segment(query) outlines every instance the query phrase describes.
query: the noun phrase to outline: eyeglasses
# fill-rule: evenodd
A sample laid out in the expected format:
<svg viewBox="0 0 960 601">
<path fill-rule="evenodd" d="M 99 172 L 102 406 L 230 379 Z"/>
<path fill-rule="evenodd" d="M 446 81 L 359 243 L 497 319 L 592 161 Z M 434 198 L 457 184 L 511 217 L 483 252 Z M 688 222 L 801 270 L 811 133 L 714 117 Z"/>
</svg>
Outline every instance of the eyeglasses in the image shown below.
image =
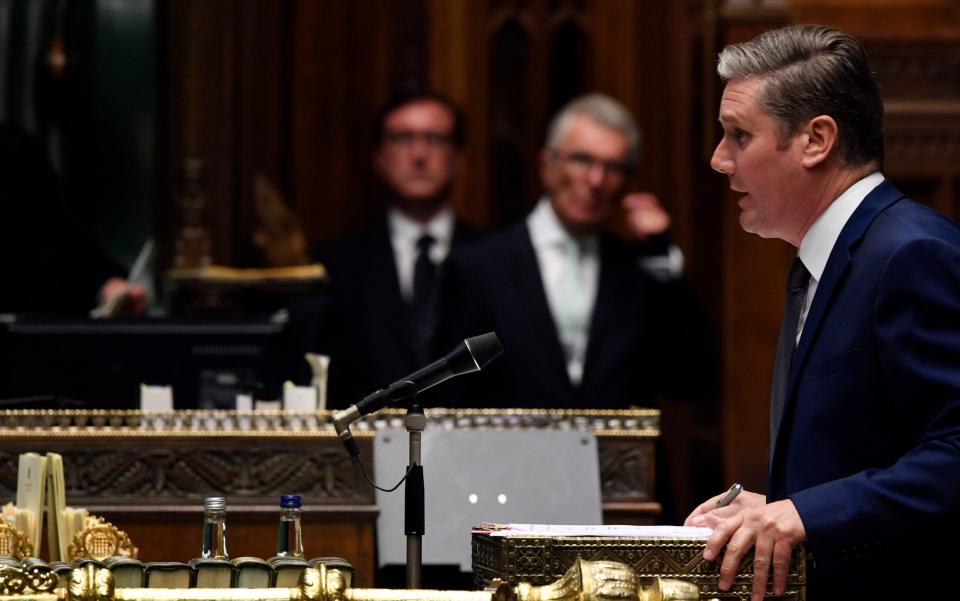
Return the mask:
<svg viewBox="0 0 960 601">
<path fill-rule="evenodd" d="M 589 174 L 596 167 L 601 167 L 609 175 L 626 179 L 632 172 L 631 164 L 625 161 L 604 160 L 584 152 L 573 152 L 569 153 L 553 150 L 552 155 L 558 159 L 566 163 L 571 170 L 578 176 Z"/>
<path fill-rule="evenodd" d="M 389 145 L 404 148 L 413 146 L 416 141 L 422 141 L 429 149 L 435 149 L 446 148 L 452 144 L 453 138 L 452 133 L 425 131 L 418 131 L 400 130 L 398 131 L 386 131 L 383 138 L 385 143 Z"/>
</svg>

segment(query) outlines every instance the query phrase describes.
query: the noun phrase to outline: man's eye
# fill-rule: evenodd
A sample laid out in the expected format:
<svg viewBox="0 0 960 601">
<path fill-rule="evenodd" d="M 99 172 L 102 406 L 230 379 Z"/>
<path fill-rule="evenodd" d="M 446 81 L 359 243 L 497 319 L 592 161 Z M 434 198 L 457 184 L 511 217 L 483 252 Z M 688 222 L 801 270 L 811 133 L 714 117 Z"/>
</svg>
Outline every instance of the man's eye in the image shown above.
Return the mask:
<svg viewBox="0 0 960 601">
<path fill-rule="evenodd" d="M 390 142 L 397 144 L 408 144 L 412 143 L 414 137 L 413 133 L 409 132 L 391 132 L 388 136 Z"/>
</svg>

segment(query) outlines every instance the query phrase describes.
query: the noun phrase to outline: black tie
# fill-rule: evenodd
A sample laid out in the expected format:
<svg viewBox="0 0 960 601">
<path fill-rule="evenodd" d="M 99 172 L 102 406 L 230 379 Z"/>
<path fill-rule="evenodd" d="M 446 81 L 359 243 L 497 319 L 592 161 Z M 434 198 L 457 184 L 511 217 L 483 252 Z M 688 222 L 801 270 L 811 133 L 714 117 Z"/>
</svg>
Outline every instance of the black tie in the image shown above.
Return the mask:
<svg viewBox="0 0 960 601">
<path fill-rule="evenodd" d="M 437 242 L 430 234 L 424 234 L 417 241 L 418 252 L 414 267 L 412 315 L 411 324 L 412 345 L 417 363 L 424 363 L 431 360 L 433 340 L 437 317 L 436 296 L 436 287 L 438 276 L 437 266 L 431 261 L 429 254 L 431 247 Z"/>
<path fill-rule="evenodd" d="M 414 266 L 413 291 L 413 304 L 416 309 L 422 308 L 431 296 L 437 278 L 437 270 L 429 255 L 431 247 L 436 243 L 435 238 L 428 234 L 424 234 L 417 241 L 418 252 Z"/>
<path fill-rule="evenodd" d="M 789 273 L 787 284 L 787 292 L 784 310 L 784 316 L 778 340 L 770 399 L 771 404 L 770 427 L 770 456 L 771 462 L 779 428 L 782 420 L 788 383 L 790 375 L 792 357 L 795 347 L 800 314 L 804 304 L 810 275 L 798 256 L 794 261 Z"/>
</svg>

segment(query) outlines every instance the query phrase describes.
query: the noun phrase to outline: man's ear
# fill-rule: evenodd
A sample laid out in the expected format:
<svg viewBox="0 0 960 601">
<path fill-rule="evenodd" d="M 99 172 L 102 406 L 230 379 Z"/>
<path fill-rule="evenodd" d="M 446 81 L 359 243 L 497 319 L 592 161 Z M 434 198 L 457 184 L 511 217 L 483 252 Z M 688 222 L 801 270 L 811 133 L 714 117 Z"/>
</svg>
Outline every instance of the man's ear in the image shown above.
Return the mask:
<svg viewBox="0 0 960 601">
<path fill-rule="evenodd" d="M 820 115 L 811 119 L 804 127 L 803 166 L 809 168 L 817 166 L 828 159 L 838 143 L 838 125 L 832 117 L 825 115 Z"/>
</svg>

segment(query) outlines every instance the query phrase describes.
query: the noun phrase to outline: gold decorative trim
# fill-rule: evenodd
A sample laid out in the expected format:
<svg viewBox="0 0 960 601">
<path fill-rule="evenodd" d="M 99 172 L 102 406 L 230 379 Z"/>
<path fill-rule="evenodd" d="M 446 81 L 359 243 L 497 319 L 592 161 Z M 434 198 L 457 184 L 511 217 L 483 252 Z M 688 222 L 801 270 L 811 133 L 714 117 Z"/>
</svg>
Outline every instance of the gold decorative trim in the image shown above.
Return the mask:
<svg viewBox="0 0 960 601">
<path fill-rule="evenodd" d="M 0 436 L 18 438 L 38 432 L 54 432 L 64 437 L 117 436 L 157 437 L 218 438 L 238 436 L 320 438 L 337 438 L 330 420 L 332 411 L 301 412 L 271 411 L 242 412 L 223 410 L 188 410 L 159 413 L 142 412 L 134 410 L 0 410 Z M 649 438 L 660 436 L 660 411 L 655 409 L 611 410 L 531 409 L 455 409 L 435 408 L 426 410 L 428 427 L 518 430 L 529 429 L 555 429 L 591 432 L 599 436 Z M 372 437 L 376 431 L 391 427 L 402 427 L 403 410 L 388 409 L 358 420 L 352 428 L 356 437 Z"/>
<path fill-rule="evenodd" d="M 708 539 L 679 539 L 671 537 L 645 538 L 599 536 L 595 537 L 553 536 L 545 534 L 528 534 L 498 537 L 474 533 L 472 539 L 474 582 L 479 589 L 501 580 L 514 585 L 523 582 L 545 585 L 555 580 L 567 566 L 575 565 L 581 556 L 612 561 L 648 578 L 674 579 L 695 583 L 703 595 L 726 597 L 743 596 L 749 598 L 752 576 L 753 551 L 742 560 L 729 592 L 720 591 L 718 587 L 720 560 L 711 562 L 703 559 L 703 549 Z M 787 588 L 781 598 L 796 601 L 805 599 L 807 572 L 804 546 L 800 545 L 792 551 L 787 577 Z"/>
<path fill-rule="evenodd" d="M 20 559 L 33 556 L 34 552 L 33 546 L 26 535 L 17 528 L 10 524 L 0 521 L 0 555 L 8 556 Z"/>
<path fill-rule="evenodd" d="M 318 263 L 308 265 L 288 266 L 264 268 L 240 268 L 218 265 L 211 265 L 195 268 L 174 268 L 167 271 L 166 276 L 175 281 L 202 281 L 240 284 L 259 283 L 266 281 L 289 282 L 298 282 L 325 281 L 328 277 L 325 265 Z"/>
<path fill-rule="evenodd" d="M 425 414 L 429 416 L 494 415 L 546 415 L 558 417 L 580 416 L 593 417 L 626 417 L 659 416 L 661 410 L 650 408 L 618 409 L 588 409 L 518 408 L 425 408 Z M 0 409 L 0 416 L 48 416 L 52 417 L 71 416 L 100 417 L 136 417 L 146 415 L 161 415 L 166 412 L 147 412 L 131 409 Z M 316 415 L 330 417 L 336 410 L 326 410 L 311 412 L 301 412 L 278 410 L 263 410 L 243 412 L 223 409 L 189 409 L 170 412 L 177 415 L 186 416 L 196 415 L 203 416 L 222 414 L 248 416 Z M 399 409 L 387 408 L 380 411 L 377 415 L 390 415 L 403 416 L 406 412 Z"/>
<path fill-rule="evenodd" d="M 80 558 L 90 558 L 101 560 L 110 557 L 119 556 L 136 558 L 139 550 L 134 546 L 127 533 L 119 529 L 111 523 L 105 521 L 103 517 L 96 517 L 90 516 L 85 528 L 75 534 L 68 548 L 68 556 L 71 561 Z"/>
<path fill-rule="evenodd" d="M 14 599 L 23 600 L 25 595 L 41 594 L 48 593 L 47 597 L 55 591 L 58 581 L 56 574 L 48 567 L 42 564 L 30 564 L 19 567 L 0 564 L 0 595 L 9 596 Z"/>
<path fill-rule="evenodd" d="M 641 584 L 636 574 L 625 564 L 606 561 L 590 562 L 579 560 L 558 581 L 539 587 L 524 583 L 514 587 L 499 582 L 494 590 L 472 591 L 349 588 L 342 570 L 329 568 L 325 565 L 305 569 L 296 588 L 251 589 L 202 589 L 116 588 L 110 570 L 91 564 L 72 570 L 67 589 L 44 588 L 41 592 L 27 593 L 23 587 L 11 593 L 4 589 L 0 601 L 693 601 L 699 599 L 699 588 L 694 584 L 677 580 L 651 579 L 650 584 Z M 5 567 L 13 578 L 25 579 L 25 570 Z"/>
<path fill-rule="evenodd" d="M 188 438 L 186 439 L 255 437 L 262 438 L 302 438 L 337 439 L 336 433 L 332 431 L 295 431 L 287 432 L 246 430 L 224 431 L 191 431 L 187 430 L 177 431 L 111 430 L 57 430 L 53 429 L 41 430 L 8 430 L 0 427 L 0 438 L 19 439 L 23 438 L 30 439 L 54 432 L 57 436 L 65 438 L 96 438 L 100 439 L 119 438 Z M 353 432 L 353 438 L 374 438 L 376 431 L 362 431 Z"/>
</svg>

